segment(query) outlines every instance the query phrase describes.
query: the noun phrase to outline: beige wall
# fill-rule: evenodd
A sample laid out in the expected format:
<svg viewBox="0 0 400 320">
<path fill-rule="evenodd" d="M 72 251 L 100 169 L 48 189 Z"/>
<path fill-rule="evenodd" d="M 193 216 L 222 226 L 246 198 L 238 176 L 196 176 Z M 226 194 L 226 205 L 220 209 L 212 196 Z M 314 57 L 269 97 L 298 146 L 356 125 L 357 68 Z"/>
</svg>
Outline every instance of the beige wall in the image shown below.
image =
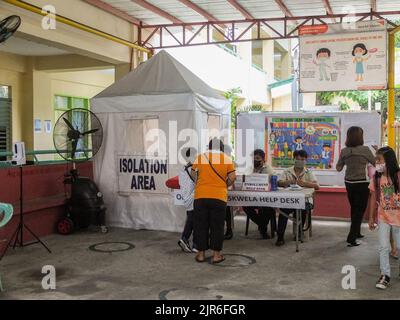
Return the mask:
<svg viewBox="0 0 400 320">
<path fill-rule="evenodd" d="M 24 109 L 24 97 L 27 88 L 24 88 L 26 77 L 25 73 L 27 68 L 28 60 L 27 58 L 22 57 L 0 52 L 0 85 L 12 86 L 12 131 L 13 141 L 27 140 L 24 134 L 28 133 L 23 131 L 24 127 L 20 125 L 23 121 L 24 113 L 29 111 Z"/>
<path fill-rule="evenodd" d="M 114 74 L 102 72 L 101 69 L 97 71 L 82 71 L 55 73 L 35 72 L 35 79 L 34 77 L 35 88 L 34 119 L 40 119 L 43 127 L 45 120 L 51 120 L 53 128 L 55 124 L 54 101 L 54 95 L 61 95 L 85 98 L 90 99 L 102 91 L 114 82 Z M 34 134 L 34 150 L 54 150 L 52 134 L 43 132 Z"/>
<path fill-rule="evenodd" d="M 40 119 L 42 122 L 42 131 L 44 128 L 44 120 L 51 120 L 53 127 L 55 122 L 54 105 L 54 95 L 63 95 L 86 98 L 90 99 L 110 85 L 114 82 L 114 73 L 107 71 L 98 70 L 54 73 L 39 71 L 35 70 L 35 59 L 11 54 L 0 53 L 0 84 L 12 87 L 12 142 L 25 141 L 27 150 L 45 150 L 54 149 L 53 145 L 52 134 L 40 133 L 34 133 L 33 126 L 34 119 Z"/>
<path fill-rule="evenodd" d="M 292 111 L 292 106 L 291 95 L 285 95 L 287 96 L 283 96 L 273 99 L 272 107 L 272 111 L 280 112 L 281 111 Z"/>
</svg>

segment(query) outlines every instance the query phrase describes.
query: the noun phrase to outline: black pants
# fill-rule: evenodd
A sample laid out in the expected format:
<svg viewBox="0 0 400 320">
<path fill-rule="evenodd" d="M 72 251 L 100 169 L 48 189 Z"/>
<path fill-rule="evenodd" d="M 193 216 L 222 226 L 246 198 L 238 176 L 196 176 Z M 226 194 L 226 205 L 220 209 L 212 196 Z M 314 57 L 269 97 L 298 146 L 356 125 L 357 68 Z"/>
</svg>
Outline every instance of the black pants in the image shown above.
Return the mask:
<svg viewBox="0 0 400 320">
<path fill-rule="evenodd" d="M 194 241 L 196 244 L 196 248 L 200 251 L 204 251 L 210 249 L 216 251 L 221 251 L 223 247 L 224 235 L 224 224 L 225 220 L 227 203 L 223 201 L 215 199 L 195 199 L 194 204 L 195 213 L 194 220 Z"/>
<path fill-rule="evenodd" d="M 352 243 L 356 241 L 358 235 L 360 235 L 361 229 L 362 220 L 368 204 L 369 192 L 369 182 L 363 183 L 346 183 L 346 187 L 348 198 L 350 203 L 351 211 L 351 224 L 350 231 L 347 238 L 347 242 Z"/>
<path fill-rule="evenodd" d="M 187 216 L 183 232 L 182 231 L 181 239 L 188 241 L 190 238 L 192 234 L 193 230 L 194 211 L 193 210 L 191 211 L 187 211 Z"/>
<path fill-rule="evenodd" d="M 228 231 L 232 231 L 232 214 L 231 207 L 227 206 L 226 209 L 225 221 L 226 225 L 226 230 Z"/>
<path fill-rule="evenodd" d="M 267 233 L 267 230 L 269 222 L 271 221 L 272 229 L 276 229 L 276 218 L 275 211 L 273 208 L 267 207 L 243 207 L 244 212 L 245 212 L 252 221 L 257 224 L 261 233 Z M 258 208 L 258 213 L 257 211 Z"/>
<path fill-rule="evenodd" d="M 280 241 L 284 240 L 284 236 L 287 225 L 288 217 L 284 216 L 285 215 L 280 214 L 278 220 L 278 229 L 277 233 L 278 237 L 278 241 Z M 299 230 L 299 234 L 301 235 L 301 229 L 299 228 L 303 228 L 305 224 L 307 215 L 307 210 L 301 210 L 302 225 L 298 226 Z M 289 215 L 289 214 L 293 214 L 294 220 L 296 217 L 296 213 L 297 212 L 292 209 L 279 209 L 283 212 Z"/>
</svg>

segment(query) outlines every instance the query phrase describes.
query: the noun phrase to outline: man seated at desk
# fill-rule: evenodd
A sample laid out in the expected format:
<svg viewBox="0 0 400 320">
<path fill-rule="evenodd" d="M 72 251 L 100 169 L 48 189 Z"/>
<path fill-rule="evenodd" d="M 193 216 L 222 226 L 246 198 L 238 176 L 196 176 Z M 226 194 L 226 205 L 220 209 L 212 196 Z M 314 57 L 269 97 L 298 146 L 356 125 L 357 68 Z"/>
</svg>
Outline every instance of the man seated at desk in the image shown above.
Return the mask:
<svg viewBox="0 0 400 320">
<path fill-rule="evenodd" d="M 278 181 L 278 186 L 286 188 L 292 185 L 297 185 L 303 188 L 312 188 L 317 190 L 319 189 L 319 185 L 312 171 L 306 168 L 306 162 L 308 155 L 306 151 L 302 150 L 297 150 L 293 153 L 293 157 L 295 161 L 294 166 L 287 169 L 281 174 Z M 284 245 L 284 236 L 288 219 L 286 215 L 280 214 L 278 220 L 278 229 L 277 233 L 278 237 L 276 244 L 278 246 Z M 299 228 L 303 228 L 305 223 L 307 210 L 302 210 L 302 226 L 299 226 Z M 288 215 L 293 213 L 295 217 L 295 209 L 279 209 L 284 213 Z"/>
<path fill-rule="evenodd" d="M 272 229 L 276 229 L 276 218 L 275 209 L 268 207 L 243 207 L 244 211 L 252 221 L 258 225 L 258 229 L 263 239 L 269 239 L 270 237 L 267 232 L 267 228 L 270 220 L 271 221 Z M 272 167 L 265 163 L 265 153 L 262 149 L 258 149 L 253 152 L 254 168 L 254 173 L 265 174 L 273 175 Z"/>
</svg>

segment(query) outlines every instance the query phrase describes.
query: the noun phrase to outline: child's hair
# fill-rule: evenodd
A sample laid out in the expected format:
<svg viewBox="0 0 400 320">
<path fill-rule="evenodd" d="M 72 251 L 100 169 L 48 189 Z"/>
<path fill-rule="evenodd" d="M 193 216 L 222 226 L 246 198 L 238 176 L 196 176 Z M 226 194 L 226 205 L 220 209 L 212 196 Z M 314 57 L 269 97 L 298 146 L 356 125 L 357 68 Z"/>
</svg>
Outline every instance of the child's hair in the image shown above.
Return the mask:
<svg viewBox="0 0 400 320">
<path fill-rule="evenodd" d="M 366 55 L 368 52 L 367 48 L 366 47 L 363 43 L 359 43 L 355 45 L 354 46 L 352 51 L 352 55 L 355 56 L 355 50 L 358 48 L 362 48 L 360 49 L 364 50 L 364 54 L 362 55 Z"/>
<path fill-rule="evenodd" d="M 308 156 L 308 155 L 306 151 L 304 150 L 296 150 L 295 152 L 294 150 L 293 156 L 294 160 L 297 156 L 303 157 L 301 158 L 306 158 L 307 160 Z"/>
<path fill-rule="evenodd" d="M 258 155 L 259 156 L 264 159 L 265 159 L 265 152 L 261 149 L 256 149 L 255 151 L 254 149 L 253 155 L 256 156 Z"/>
<path fill-rule="evenodd" d="M 387 172 L 394 186 L 395 192 L 398 193 L 399 191 L 399 186 L 398 171 L 400 170 L 395 152 L 393 149 L 387 146 L 388 147 L 383 147 L 379 149 L 376 153 L 378 155 L 382 155 L 385 161 Z M 378 181 L 379 179 L 382 175 L 382 173 L 377 172 L 375 175 L 375 185 L 378 186 Z"/>
<path fill-rule="evenodd" d="M 318 57 L 320 53 L 327 53 L 329 58 L 331 55 L 331 51 L 327 48 L 321 48 L 317 51 L 316 56 Z"/>
</svg>

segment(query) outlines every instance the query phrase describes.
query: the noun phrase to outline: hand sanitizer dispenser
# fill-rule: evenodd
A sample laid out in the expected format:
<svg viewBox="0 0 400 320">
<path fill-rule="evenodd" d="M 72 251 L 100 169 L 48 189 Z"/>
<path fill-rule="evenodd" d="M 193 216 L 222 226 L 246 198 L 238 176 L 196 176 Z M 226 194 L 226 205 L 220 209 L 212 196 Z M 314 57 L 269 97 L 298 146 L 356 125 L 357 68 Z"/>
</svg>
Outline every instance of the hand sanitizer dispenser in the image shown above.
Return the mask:
<svg viewBox="0 0 400 320">
<path fill-rule="evenodd" d="M 15 165 L 25 165 L 26 163 L 25 144 L 24 142 L 16 142 L 13 147 L 13 151 L 12 164 Z"/>
</svg>

